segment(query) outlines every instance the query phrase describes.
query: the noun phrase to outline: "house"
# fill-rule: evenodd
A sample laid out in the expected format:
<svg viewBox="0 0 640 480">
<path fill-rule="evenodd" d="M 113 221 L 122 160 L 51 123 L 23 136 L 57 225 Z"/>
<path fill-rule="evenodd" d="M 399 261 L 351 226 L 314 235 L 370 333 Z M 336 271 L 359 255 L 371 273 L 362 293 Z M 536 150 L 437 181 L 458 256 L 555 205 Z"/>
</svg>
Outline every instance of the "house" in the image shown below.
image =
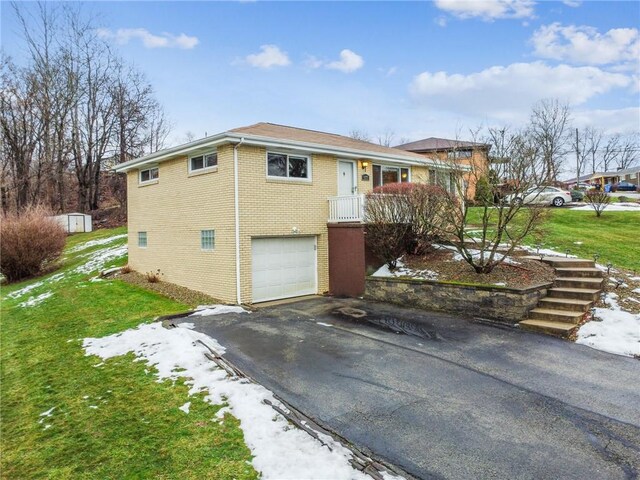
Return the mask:
<svg viewBox="0 0 640 480">
<path fill-rule="evenodd" d="M 489 172 L 490 164 L 489 152 L 491 145 L 483 143 L 430 137 L 425 139 L 399 145 L 395 147 L 410 152 L 417 153 L 446 165 L 452 162 L 470 166 L 473 173 L 466 176 L 465 190 L 467 198 L 473 199 L 475 195 L 475 186 L 477 179 Z M 442 170 L 430 170 L 428 180 L 429 184 L 446 185 L 448 180 L 442 178 L 446 173 Z"/>
<path fill-rule="evenodd" d="M 619 170 L 616 173 L 618 177 L 618 182 L 628 182 L 638 186 L 640 186 L 640 166 L 636 166 L 628 168 Z"/>
<path fill-rule="evenodd" d="M 442 165 L 423 154 L 379 145 L 333 134 L 267 123 L 234 129 L 117 165 L 114 170 L 127 173 L 129 243 L 129 264 L 136 272 L 161 271 L 166 281 L 206 293 L 225 302 L 252 303 L 325 292 L 356 296 L 364 288 L 364 232 L 362 221 L 363 194 L 380 185 L 428 178 L 430 170 L 439 171 Z"/>
</svg>

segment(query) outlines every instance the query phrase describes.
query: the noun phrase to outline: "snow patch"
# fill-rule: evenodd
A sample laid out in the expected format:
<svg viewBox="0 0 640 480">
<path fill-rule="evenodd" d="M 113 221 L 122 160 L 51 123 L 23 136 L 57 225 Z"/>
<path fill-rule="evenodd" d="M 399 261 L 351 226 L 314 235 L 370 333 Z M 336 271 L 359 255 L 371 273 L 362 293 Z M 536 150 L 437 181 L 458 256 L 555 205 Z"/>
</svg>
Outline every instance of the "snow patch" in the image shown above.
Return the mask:
<svg viewBox="0 0 640 480">
<path fill-rule="evenodd" d="M 585 324 L 579 329 L 576 343 L 583 344 L 599 350 L 620 355 L 631 356 L 640 355 L 640 316 L 626 311 L 622 310 L 617 301 L 618 296 L 614 293 L 606 293 L 604 301 L 610 308 L 595 308 L 595 317 L 601 321 L 591 321 Z"/>
<path fill-rule="evenodd" d="M 189 413 L 190 409 L 191 402 L 186 402 L 185 404 L 180 407 L 178 407 L 179 409 L 187 414 Z"/>
<path fill-rule="evenodd" d="M 228 313 L 250 313 L 243 308 L 238 306 L 228 305 L 202 305 L 197 307 L 195 312 L 190 315 L 190 317 L 197 316 L 203 316 L 216 315 Z"/>
<path fill-rule="evenodd" d="M 604 212 L 611 211 L 636 211 L 640 212 L 640 204 L 632 203 L 618 203 L 616 204 L 610 204 L 605 208 Z M 586 211 L 594 211 L 593 207 L 589 205 L 583 205 L 585 206 L 574 207 L 570 208 L 573 210 Z"/>
<path fill-rule="evenodd" d="M 96 271 L 102 270 L 108 262 L 125 256 L 128 250 L 126 245 L 118 245 L 81 255 L 89 259 L 84 263 L 72 270 L 73 273 L 82 273 L 87 274 Z"/>
<path fill-rule="evenodd" d="M 403 263 L 402 257 L 396 260 L 396 267 L 392 272 L 386 263 L 382 266 L 371 276 L 376 277 L 409 277 L 417 279 L 434 280 L 438 278 L 438 273 L 430 270 L 415 270 L 408 267 Z"/>
<path fill-rule="evenodd" d="M 319 325 L 327 327 L 333 327 L 333 325 L 332 324 L 328 324 L 323 322 L 315 322 Z"/>
<path fill-rule="evenodd" d="M 73 247 L 66 252 L 73 253 L 87 249 L 95 246 L 104 245 L 108 244 L 120 239 L 125 238 L 129 235 L 125 233 L 126 234 L 121 234 L 100 239 L 88 241 L 77 245 Z"/>
<path fill-rule="evenodd" d="M 157 322 L 102 338 L 87 338 L 82 342 L 87 355 L 98 355 L 104 360 L 131 352 L 157 369 L 156 374 L 160 380 L 186 378 L 186 384 L 190 386 L 189 394 L 207 390 L 205 401 L 215 405 L 227 402 L 231 413 L 239 419 L 246 443 L 253 455 L 252 466 L 266 479 L 345 479 L 364 480 L 370 478 L 349 464 L 352 453 L 330 437 L 319 433 L 321 439 L 331 450 L 302 430 L 290 427 L 289 422 L 263 401 L 267 400 L 282 408 L 286 408 L 264 387 L 243 379 L 233 379 L 203 355 L 208 351 L 198 341 L 214 345 L 216 350 L 223 350 L 217 341 L 205 335 L 186 328 L 165 329 Z M 224 414 L 219 411 L 216 418 Z"/>
<path fill-rule="evenodd" d="M 52 296 L 53 296 L 53 292 L 49 291 L 41 294 L 35 297 L 31 297 L 27 300 L 18 304 L 18 307 L 24 308 L 37 306 Z"/>
</svg>

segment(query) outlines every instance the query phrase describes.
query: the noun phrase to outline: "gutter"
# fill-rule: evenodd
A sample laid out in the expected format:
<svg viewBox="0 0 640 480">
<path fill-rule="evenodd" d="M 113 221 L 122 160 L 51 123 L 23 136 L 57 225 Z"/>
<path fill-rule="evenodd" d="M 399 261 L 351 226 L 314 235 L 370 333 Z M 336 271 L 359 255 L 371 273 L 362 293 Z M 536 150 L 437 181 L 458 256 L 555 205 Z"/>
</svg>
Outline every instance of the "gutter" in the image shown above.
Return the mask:
<svg viewBox="0 0 640 480">
<path fill-rule="evenodd" d="M 270 148 L 295 149 L 311 153 L 329 154 L 340 158 L 357 159 L 367 158 L 373 160 L 397 163 L 402 165 L 417 166 L 438 166 L 441 162 L 423 157 L 413 159 L 403 155 L 386 154 L 382 153 L 356 149 L 337 147 L 321 144 L 276 139 L 253 135 L 244 135 L 231 132 L 226 132 L 160 151 L 118 165 L 112 168 L 116 173 L 125 172 L 148 164 L 152 164 L 184 155 L 199 149 L 205 149 L 229 142 L 237 142 Z"/>
<path fill-rule="evenodd" d="M 235 249 L 236 283 L 236 300 L 238 305 L 242 305 L 241 292 L 241 279 L 240 275 L 241 271 L 240 266 L 240 235 L 239 212 L 239 185 L 238 162 L 238 147 L 244 142 L 244 138 L 240 138 L 240 140 L 234 147 L 233 157 L 234 167 L 234 206 L 235 228 Z"/>
</svg>

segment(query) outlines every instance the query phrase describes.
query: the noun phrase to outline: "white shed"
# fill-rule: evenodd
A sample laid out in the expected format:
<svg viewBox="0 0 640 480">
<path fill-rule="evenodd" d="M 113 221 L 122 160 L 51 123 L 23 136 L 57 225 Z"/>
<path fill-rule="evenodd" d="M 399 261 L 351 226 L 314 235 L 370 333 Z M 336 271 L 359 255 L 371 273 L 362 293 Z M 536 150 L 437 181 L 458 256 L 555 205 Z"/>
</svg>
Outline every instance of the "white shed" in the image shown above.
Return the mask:
<svg viewBox="0 0 640 480">
<path fill-rule="evenodd" d="M 92 232 L 92 219 L 91 215 L 79 213 L 69 213 L 60 215 L 52 217 L 52 218 L 62 225 L 67 233 Z"/>
</svg>

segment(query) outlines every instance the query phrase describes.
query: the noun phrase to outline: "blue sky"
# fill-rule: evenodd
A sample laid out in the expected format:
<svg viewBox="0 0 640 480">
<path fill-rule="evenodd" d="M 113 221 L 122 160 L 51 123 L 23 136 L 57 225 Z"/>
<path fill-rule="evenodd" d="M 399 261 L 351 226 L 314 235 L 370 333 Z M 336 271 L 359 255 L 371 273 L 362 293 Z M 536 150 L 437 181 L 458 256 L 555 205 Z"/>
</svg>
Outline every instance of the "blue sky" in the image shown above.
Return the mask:
<svg viewBox="0 0 640 480">
<path fill-rule="evenodd" d="M 260 121 L 267 121 L 345 134 L 357 128 L 375 137 L 392 130 L 397 138 L 415 139 L 431 136 L 467 136 L 468 129 L 481 125 L 518 125 L 526 120 L 532 103 L 548 96 L 571 102 L 577 126 L 593 124 L 610 132 L 639 131 L 639 109 L 640 3 L 630 2 L 500 0 L 470 1 L 440 0 L 431 2 L 102 2 L 85 5 L 100 19 L 102 37 L 113 43 L 124 58 L 138 66 L 150 79 L 175 128 L 169 143 L 181 142 L 189 130 L 197 137 Z M 22 54 L 14 16 L 5 3 L 2 7 L 2 47 L 19 61 Z"/>
</svg>

